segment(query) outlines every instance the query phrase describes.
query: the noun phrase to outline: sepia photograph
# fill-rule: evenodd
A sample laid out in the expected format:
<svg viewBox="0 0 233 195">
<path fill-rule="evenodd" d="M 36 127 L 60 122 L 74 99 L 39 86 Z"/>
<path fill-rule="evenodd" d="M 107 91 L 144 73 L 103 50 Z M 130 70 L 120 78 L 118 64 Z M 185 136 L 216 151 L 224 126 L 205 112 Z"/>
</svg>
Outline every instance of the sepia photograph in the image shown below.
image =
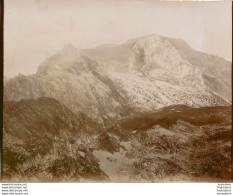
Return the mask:
<svg viewBox="0 0 233 195">
<path fill-rule="evenodd" d="M 141 183 L 176 182 L 232 182 L 232 163 L 231 159 L 232 143 L 232 2 L 176 2 L 148 0 L 7 0 L 4 3 L 4 65 L 3 106 L 2 152 L 1 159 L 2 166 L 1 175 L 3 182 L 92 182 Z"/>
</svg>

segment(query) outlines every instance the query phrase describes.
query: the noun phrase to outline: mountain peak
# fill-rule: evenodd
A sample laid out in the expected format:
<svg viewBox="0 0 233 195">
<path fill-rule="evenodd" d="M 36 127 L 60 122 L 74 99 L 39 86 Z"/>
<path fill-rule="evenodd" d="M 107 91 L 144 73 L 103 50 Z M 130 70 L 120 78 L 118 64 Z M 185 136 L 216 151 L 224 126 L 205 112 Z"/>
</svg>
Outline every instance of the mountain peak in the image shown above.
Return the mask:
<svg viewBox="0 0 233 195">
<path fill-rule="evenodd" d="M 141 40 L 144 40 L 150 38 L 160 38 L 164 37 L 158 34 L 151 34 L 149 35 L 148 35 L 137 37 L 130 39 L 129 39 L 123 43 L 123 45 L 125 44 L 128 45 L 126 44 L 131 44 Z"/>
<path fill-rule="evenodd" d="M 51 72 L 58 72 L 56 71 L 63 72 L 67 72 L 72 73 L 79 74 L 83 71 L 85 71 L 94 70 L 97 65 L 98 64 L 82 54 L 81 53 L 79 49 L 75 47 L 71 44 L 67 44 L 69 45 L 66 45 L 59 51 L 54 55 L 45 60 L 42 64 L 39 65 L 37 72 L 37 74 L 43 74 L 41 75 L 47 74 Z"/>
</svg>

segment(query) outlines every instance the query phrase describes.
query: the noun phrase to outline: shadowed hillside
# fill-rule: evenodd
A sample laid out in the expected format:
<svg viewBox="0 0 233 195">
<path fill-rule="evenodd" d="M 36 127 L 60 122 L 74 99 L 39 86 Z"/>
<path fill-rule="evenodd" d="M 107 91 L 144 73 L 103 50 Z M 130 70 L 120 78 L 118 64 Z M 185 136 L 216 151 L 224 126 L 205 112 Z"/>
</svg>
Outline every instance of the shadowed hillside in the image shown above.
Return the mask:
<svg viewBox="0 0 233 195">
<path fill-rule="evenodd" d="M 226 107 L 215 107 L 193 108 L 181 105 L 164 108 L 155 113 L 140 114 L 119 120 L 114 126 L 106 131 L 108 135 L 112 138 L 112 143 L 107 145 L 112 148 L 99 151 L 96 154 L 100 161 L 105 164 L 108 162 L 108 166 L 115 168 L 115 172 L 103 169 L 107 173 L 112 180 L 127 181 L 166 181 L 228 181 L 231 177 L 231 149 L 232 121 L 231 117 L 232 109 L 230 106 Z M 115 147 L 120 143 L 120 147 Z"/>
<path fill-rule="evenodd" d="M 90 120 L 83 115 L 77 116 L 63 105 L 56 100 L 51 98 L 40 98 L 36 100 L 22 100 L 19 102 L 4 102 L 4 119 L 3 142 L 3 179 L 31 181 L 82 181 L 86 178 L 93 180 L 107 179 L 107 176 L 100 170 L 97 159 L 93 156 L 90 144 L 89 145 L 91 137 L 98 133 L 98 125 L 95 123 L 91 123 Z"/>
</svg>

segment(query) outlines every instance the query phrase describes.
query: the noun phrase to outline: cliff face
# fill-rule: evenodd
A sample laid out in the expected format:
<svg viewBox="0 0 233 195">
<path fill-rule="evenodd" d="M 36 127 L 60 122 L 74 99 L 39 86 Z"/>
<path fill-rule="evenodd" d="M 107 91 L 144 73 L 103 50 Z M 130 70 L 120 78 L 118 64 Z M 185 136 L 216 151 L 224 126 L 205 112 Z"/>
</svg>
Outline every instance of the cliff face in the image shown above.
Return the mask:
<svg viewBox="0 0 233 195">
<path fill-rule="evenodd" d="M 206 88 L 216 94 L 231 102 L 231 71 L 232 67 L 231 62 L 227 61 L 222 58 L 197 51 L 191 48 L 186 42 L 181 39 L 174 39 L 165 37 L 158 35 L 151 35 L 148 36 L 132 39 L 120 45 L 107 46 L 107 45 L 87 50 L 82 50 L 82 53 L 95 60 L 101 62 L 106 69 L 110 71 L 124 73 L 135 73 L 141 75 L 158 79 L 174 81 L 175 83 L 179 82 L 182 85 L 187 85 L 190 87 L 194 85 L 202 88 Z"/>
</svg>

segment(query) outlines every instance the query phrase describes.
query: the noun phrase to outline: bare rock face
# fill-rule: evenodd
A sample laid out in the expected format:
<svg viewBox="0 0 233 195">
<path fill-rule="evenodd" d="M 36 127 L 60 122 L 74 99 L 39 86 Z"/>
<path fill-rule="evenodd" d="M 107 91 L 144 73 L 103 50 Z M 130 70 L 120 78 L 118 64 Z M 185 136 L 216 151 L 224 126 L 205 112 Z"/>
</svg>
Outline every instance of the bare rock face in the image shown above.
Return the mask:
<svg viewBox="0 0 233 195">
<path fill-rule="evenodd" d="M 193 86 L 203 88 L 212 92 L 228 101 L 232 102 L 231 91 L 231 71 L 232 67 L 231 62 L 225 60 L 217 56 L 207 54 L 194 50 L 184 41 L 180 39 L 173 39 L 157 35 L 149 35 L 151 36 L 142 37 L 129 40 L 120 45 L 109 46 L 105 46 L 87 50 L 82 50 L 82 53 L 95 60 L 101 62 L 106 69 L 113 72 L 128 73 L 132 73 L 138 75 L 145 76 L 159 80 L 165 81 L 169 81 L 175 84 L 179 83 L 180 86 Z"/>
</svg>

